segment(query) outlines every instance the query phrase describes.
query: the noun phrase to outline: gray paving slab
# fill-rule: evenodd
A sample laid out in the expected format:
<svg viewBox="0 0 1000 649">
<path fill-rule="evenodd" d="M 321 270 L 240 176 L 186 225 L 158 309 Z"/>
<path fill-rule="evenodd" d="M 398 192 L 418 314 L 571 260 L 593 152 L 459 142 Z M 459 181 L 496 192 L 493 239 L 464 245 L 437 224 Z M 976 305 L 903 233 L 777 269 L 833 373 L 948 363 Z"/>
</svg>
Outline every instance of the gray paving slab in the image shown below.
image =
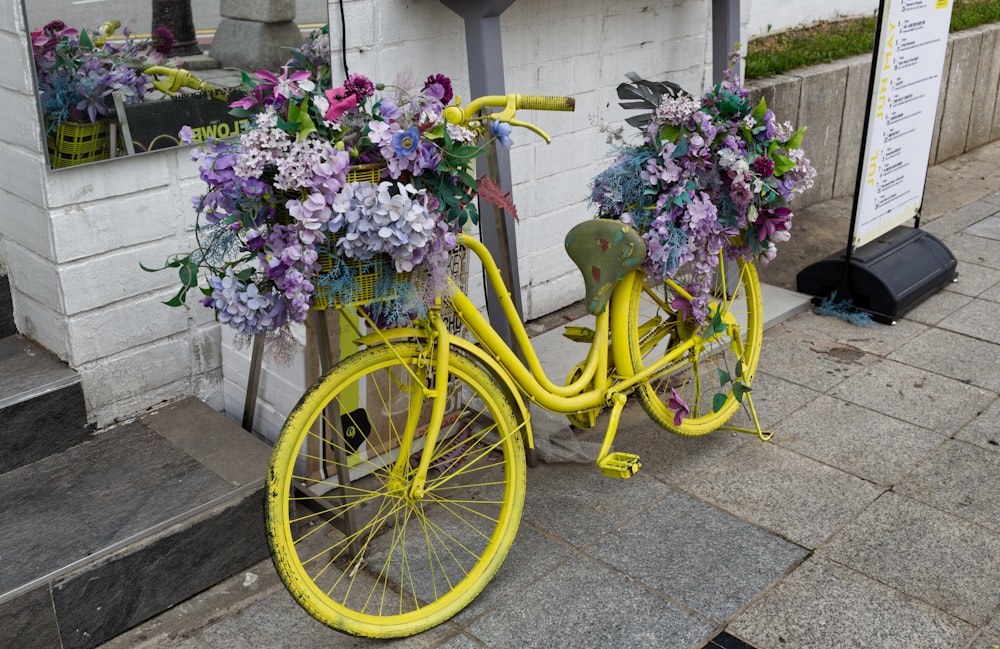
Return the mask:
<svg viewBox="0 0 1000 649">
<path fill-rule="evenodd" d="M 894 492 L 927 504 L 1000 533 L 1000 454 L 984 452 L 980 447 L 960 441 L 949 440 L 936 449 L 895 487 Z"/>
<path fill-rule="evenodd" d="M 454 617 L 455 621 L 464 624 L 488 612 L 504 599 L 512 596 L 535 581 L 541 579 L 558 564 L 568 559 L 575 551 L 570 546 L 558 539 L 540 530 L 536 529 L 524 522 L 520 527 L 515 541 L 501 567 L 484 591 L 464 610 Z"/>
<path fill-rule="evenodd" d="M 684 490 L 748 522 L 770 531 L 807 548 L 814 548 L 860 512 L 879 495 L 880 490 L 872 483 L 773 444 L 752 441 L 720 459 L 715 465 L 684 486 Z"/>
<path fill-rule="evenodd" d="M 938 237 L 944 239 L 954 234 L 958 233 L 995 214 L 997 210 L 997 204 L 989 200 L 974 201 L 950 211 L 938 218 L 922 223 L 921 228 Z"/>
<path fill-rule="evenodd" d="M 994 269 L 1000 269 L 1000 257 L 996 253 L 997 244 L 995 240 L 961 232 L 960 232 L 943 239 L 943 242 L 952 253 L 957 260 Z"/>
<path fill-rule="evenodd" d="M 921 427 L 870 410 L 857 405 L 824 395 L 799 410 L 781 422 L 775 430 L 774 443 L 879 485 L 891 486 L 945 440 L 942 435 Z"/>
<path fill-rule="evenodd" d="M 899 319 L 896 325 L 877 324 L 872 327 L 862 327 L 834 316 L 821 316 L 810 314 L 806 316 L 789 320 L 786 325 L 789 330 L 799 332 L 804 336 L 814 335 L 818 331 L 843 346 L 843 350 L 859 350 L 877 356 L 884 356 L 926 330 L 928 326 L 906 319 Z M 835 354 L 839 349 L 834 347 Z"/>
<path fill-rule="evenodd" d="M 923 649 L 963 649 L 976 632 L 974 627 L 899 591 L 844 566 L 819 556 L 811 558 L 781 582 L 764 593 L 730 623 L 726 629 L 756 646 L 771 649 L 780 648 L 841 649 L 848 647 L 871 649 L 897 649 L 903 647 L 919 647 Z"/>
<path fill-rule="evenodd" d="M 798 319 L 806 320 L 820 317 L 810 313 L 805 313 L 768 331 L 766 353 L 762 352 L 758 370 L 816 390 L 825 391 L 861 370 L 872 361 L 861 349 L 841 343 L 816 328 L 792 327 Z"/>
<path fill-rule="evenodd" d="M 392 647 L 396 649 L 422 649 L 434 646 L 461 632 L 454 624 L 447 623 L 414 637 L 395 640 L 384 640 L 352 637 L 336 631 L 321 624 L 308 615 L 284 590 L 277 592 L 197 632 L 193 637 L 210 649 L 301 649 L 305 647 L 322 647 L 326 649 L 358 649 L 380 647 Z"/>
<path fill-rule="evenodd" d="M 977 236 L 992 239 L 996 241 L 1000 241 L 1000 216 L 994 214 L 971 225 L 963 230 L 963 232 Z"/>
<path fill-rule="evenodd" d="M 1000 365 L 996 362 L 1000 355 L 1000 345 L 968 336 L 941 329 L 932 329 L 925 332 L 896 351 L 889 355 L 889 359 L 932 372 L 995 392 L 1000 392 Z"/>
<path fill-rule="evenodd" d="M 970 647 L 970 649 L 1000 649 L 1000 636 L 989 634 L 984 634 L 976 639 Z"/>
<path fill-rule="evenodd" d="M 945 318 L 970 302 L 972 297 L 957 292 L 946 290 L 941 290 L 934 295 L 934 299 L 927 299 L 906 313 L 905 318 L 909 321 L 913 321 L 929 325 L 935 325 Z"/>
<path fill-rule="evenodd" d="M 722 457 L 750 440 L 749 436 L 735 432 L 719 431 L 700 437 L 682 437 L 667 431 L 652 423 L 638 405 L 634 404 L 635 408 L 623 416 L 622 425 L 616 439 L 615 449 L 639 455 L 642 466 L 640 475 L 653 477 L 669 485 L 683 484 L 713 465 Z"/>
<path fill-rule="evenodd" d="M 973 417 L 981 404 L 990 400 L 993 395 L 989 391 L 969 385 L 957 380 L 895 361 L 880 359 L 838 385 L 828 393 L 833 396 L 950 436 Z"/>
<path fill-rule="evenodd" d="M 714 625 L 653 593 L 642 584 L 584 556 L 577 555 L 513 598 L 506 600 L 489 615 L 468 626 L 465 631 L 493 649 L 523 649 L 527 647 L 561 647 L 579 649 L 604 649 L 625 644 L 631 647 L 658 649 L 665 647 L 696 647 L 711 635 Z"/>
<path fill-rule="evenodd" d="M 995 452 L 1000 452 L 1000 399 L 993 399 L 982 403 L 974 418 L 956 434 L 955 438 L 972 443 Z"/>
<path fill-rule="evenodd" d="M 986 298 L 997 294 L 997 288 L 1000 283 L 1000 270 L 959 260 L 957 267 L 958 276 L 955 281 L 946 286 L 944 290 L 974 297 L 979 296 Z"/>
<path fill-rule="evenodd" d="M 539 466 L 529 472 L 523 519 L 538 528 L 553 534 L 578 547 L 583 547 L 591 543 L 599 536 L 624 523 L 662 497 L 669 491 L 669 487 L 640 473 L 631 479 L 621 480 L 604 476 L 595 464 L 579 464 L 561 463 Z"/>
<path fill-rule="evenodd" d="M 805 557 L 807 550 L 682 494 L 674 492 L 613 533 L 601 538 L 587 550 L 589 554 L 715 622 L 722 622 L 742 608 L 749 600 Z"/>
<path fill-rule="evenodd" d="M 821 393 L 795 382 L 789 381 L 759 370 L 754 377 L 750 394 L 761 426 L 766 431 L 774 431 L 783 420 L 818 397 Z M 731 426 L 752 429 L 753 425 L 748 409 L 744 406 L 736 412 L 727 424 Z M 762 354 L 767 354 L 766 350 L 762 350 Z"/>
<path fill-rule="evenodd" d="M 819 550 L 820 554 L 972 624 L 981 625 L 989 622 L 1000 601 L 1000 535 L 940 510 L 889 492 L 881 497 Z"/>
<path fill-rule="evenodd" d="M 943 320 L 939 326 L 977 339 L 995 343 L 1000 342 L 1000 303 L 985 299 L 974 299 Z"/>
</svg>

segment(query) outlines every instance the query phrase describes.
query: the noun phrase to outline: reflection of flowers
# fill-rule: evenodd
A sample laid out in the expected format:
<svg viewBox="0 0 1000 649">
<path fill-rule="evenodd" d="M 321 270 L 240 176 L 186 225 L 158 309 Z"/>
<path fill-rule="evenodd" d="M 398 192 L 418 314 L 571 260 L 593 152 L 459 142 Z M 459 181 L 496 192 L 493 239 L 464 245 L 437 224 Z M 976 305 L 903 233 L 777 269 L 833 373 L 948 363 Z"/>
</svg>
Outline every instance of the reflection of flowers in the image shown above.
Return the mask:
<svg viewBox="0 0 1000 649">
<path fill-rule="evenodd" d="M 112 106 L 111 93 L 116 91 L 120 93 L 125 103 L 140 103 L 153 88 L 152 81 L 143 71 L 152 65 L 165 65 L 174 41 L 169 29 L 161 27 L 154 31 L 151 39 L 135 39 L 125 28 L 123 40 L 113 40 L 109 38 L 119 25 L 118 21 L 111 21 L 90 32 L 67 27 L 62 21 L 55 20 L 32 32 L 31 39 L 40 100 L 47 127 L 50 131 L 63 121 L 94 122 L 109 114 Z"/>
<path fill-rule="evenodd" d="M 725 79 L 698 100 L 671 84 L 648 82 L 633 77 L 634 84 L 619 85 L 619 97 L 629 100 L 627 107 L 646 106 L 650 113 L 626 120 L 642 129 L 643 142 L 636 146 L 621 146 L 613 164 L 591 182 L 591 199 L 599 208 L 600 216 L 618 218 L 637 227 L 647 244 L 646 271 L 658 278 L 672 277 L 685 265 L 685 288 L 695 299 L 683 310 L 703 325 L 709 314 L 709 299 L 720 250 L 730 259 L 770 261 L 776 253 L 775 243 L 789 239 L 792 215 L 787 203 L 812 185 L 815 172 L 800 147 L 805 128 L 795 131 L 789 123 L 779 123 L 763 100 L 754 106 L 732 73 L 739 63 L 735 55 Z"/>
</svg>

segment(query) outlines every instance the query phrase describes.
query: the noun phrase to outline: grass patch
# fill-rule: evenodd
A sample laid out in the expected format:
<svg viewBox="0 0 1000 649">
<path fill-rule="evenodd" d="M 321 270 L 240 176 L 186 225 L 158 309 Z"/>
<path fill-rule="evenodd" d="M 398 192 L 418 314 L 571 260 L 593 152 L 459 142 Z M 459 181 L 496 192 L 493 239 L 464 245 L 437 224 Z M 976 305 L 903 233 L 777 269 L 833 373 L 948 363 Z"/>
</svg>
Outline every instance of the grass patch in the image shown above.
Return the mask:
<svg viewBox="0 0 1000 649">
<path fill-rule="evenodd" d="M 873 52 L 875 43 L 876 15 L 826 22 L 777 34 L 753 38 L 748 41 L 745 76 L 749 79 L 769 77 L 795 68 L 824 63 L 860 54 Z M 949 31 L 958 31 L 1000 21 L 1000 0 L 954 0 Z"/>
</svg>

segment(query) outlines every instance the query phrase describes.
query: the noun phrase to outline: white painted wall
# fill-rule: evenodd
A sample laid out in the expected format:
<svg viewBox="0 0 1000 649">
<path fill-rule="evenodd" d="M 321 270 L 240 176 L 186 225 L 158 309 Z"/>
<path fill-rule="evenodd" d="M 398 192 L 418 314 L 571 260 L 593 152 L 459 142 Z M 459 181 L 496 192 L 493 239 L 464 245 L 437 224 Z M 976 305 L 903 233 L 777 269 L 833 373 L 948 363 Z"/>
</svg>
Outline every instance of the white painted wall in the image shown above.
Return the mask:
<svg viewBox="0 0 1000 649">
<path fill-rule="evenodd" d="M 849 17 L 874 14 L 880 4 L 878 0 L 839 0 L 835 2 L 818 2 L 814 0 L 743 0 L 741 11 L 749 17 L 746 23 L 746 38 L 777 32 L 823 20 L 833 20 Z"/>
</svg>

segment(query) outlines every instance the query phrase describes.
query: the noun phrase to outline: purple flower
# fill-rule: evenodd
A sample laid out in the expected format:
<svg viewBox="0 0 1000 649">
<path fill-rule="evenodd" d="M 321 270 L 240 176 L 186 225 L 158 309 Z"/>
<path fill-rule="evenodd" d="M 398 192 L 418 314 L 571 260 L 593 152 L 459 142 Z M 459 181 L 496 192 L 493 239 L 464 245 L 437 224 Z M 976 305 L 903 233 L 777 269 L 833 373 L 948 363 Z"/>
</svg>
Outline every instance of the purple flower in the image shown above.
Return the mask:
<svg viewBox="0 0 1000 649">
<path fill-rule="evenodd" d="M 423 87 L 422 92 L 428 97 L 439 100 L 441 104 L 446 105 L 450 103 L 453 97 L 452 86 L 449 78 L 441 74 L 437 74 L 428 76 Z"/>
<path fill-rule="evenodd" d="M 248 178 L 243 180 L 242 179 L 241 187 L 244 194 L 248 197 L 254 199 L 259 199 L 263 197 L 265 193 L 269 191 L 270 187 L 259 179 L 255 178 Z"/>
<path fill-rule="evenodd" d="M 350 74 L 343 86 L 346 92 L 357 96 L 360 102 L 372 96 L 375 90 L 374 85 L 368 78 L 357 74 Z"/>
<path fill-rule="evenodd" d="M 152 39 L 155 51 L 160 54 L 166 56 L 170 55 L 176 43 L 174 36 L 169 28 L 164 26 L 158 26 L 152 32 Z"/>
<path fill-rule="evenodd" d="M 379 115 L 386 121 L 396 121 L 402 117 L 402 111 L 396 101 L 389 97 L 385 97 L 381 101 L 378 107 Z"/>
<path fill-rule="evenodd" d="M 763 178 L 768 178 L 774 173 L 774 161 L 766 156 L 759 156 L 752 164 L 751 166 L 754 172 Z"/>
</svg>

